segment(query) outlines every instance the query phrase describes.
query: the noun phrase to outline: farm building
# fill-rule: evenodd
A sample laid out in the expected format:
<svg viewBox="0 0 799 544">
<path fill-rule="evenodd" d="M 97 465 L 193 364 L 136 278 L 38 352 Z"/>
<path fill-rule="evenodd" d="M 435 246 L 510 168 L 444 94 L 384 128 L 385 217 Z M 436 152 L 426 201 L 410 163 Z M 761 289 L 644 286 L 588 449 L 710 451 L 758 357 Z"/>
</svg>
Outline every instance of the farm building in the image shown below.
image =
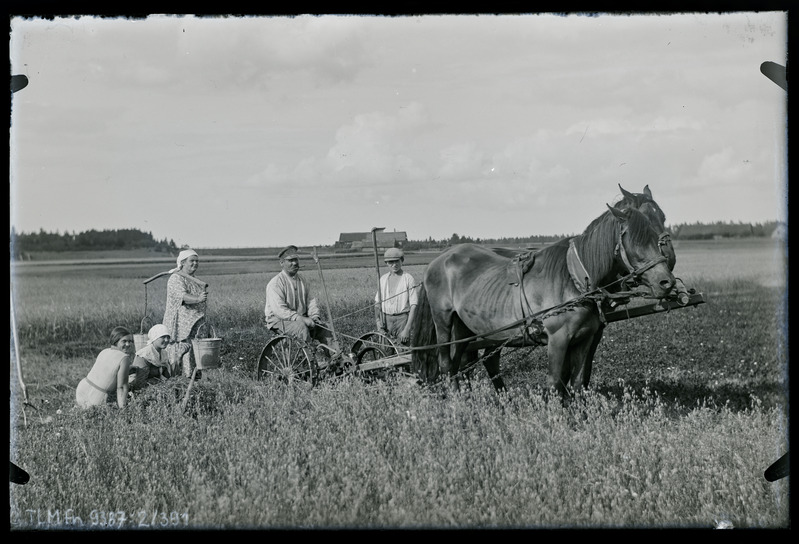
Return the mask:
<svg viewBox="0 0 799 544">
<path fill-rule="evenodd" d="M 335 244 L 335 248 L 354 249 L 373 248 L 373 237 L 371 232 L 357 232 L 355 233 L 341 233 L 339 239 Z M 386 232 L 381 230 L 376 232 L 376 240 L 378 248 L 402 247 L 407 240 L 407 233 L 403 231 L 396 231 Z"/>
</svg>

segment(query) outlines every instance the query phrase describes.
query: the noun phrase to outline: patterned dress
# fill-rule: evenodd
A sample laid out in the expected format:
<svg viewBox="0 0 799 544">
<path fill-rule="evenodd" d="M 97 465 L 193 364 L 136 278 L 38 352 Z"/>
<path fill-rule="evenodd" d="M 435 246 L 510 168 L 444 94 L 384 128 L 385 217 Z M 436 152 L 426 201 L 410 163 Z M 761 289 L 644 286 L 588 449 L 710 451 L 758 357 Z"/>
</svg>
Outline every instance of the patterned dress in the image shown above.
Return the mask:
<svg viewBox="0 0 799 544">
<path fill-rule="evenodd" d="M 174 368 L 182 362 L 184 376 L 190 376 L 196 364 L 193 358 L 191 340 L 196 337 L 198 330 L 204 323 L 207 303 L 187 304 L 183 302 L 183 296 L 187 293 L 194 296 L 200 295 L 203 291 L 201 286 L 177 273 L 173 273 L 167 283 L 166 307 L 164 317 L 162 322 L 170 332 L 171 342 L 168 348 L 169 357 Z"/>
</svg>

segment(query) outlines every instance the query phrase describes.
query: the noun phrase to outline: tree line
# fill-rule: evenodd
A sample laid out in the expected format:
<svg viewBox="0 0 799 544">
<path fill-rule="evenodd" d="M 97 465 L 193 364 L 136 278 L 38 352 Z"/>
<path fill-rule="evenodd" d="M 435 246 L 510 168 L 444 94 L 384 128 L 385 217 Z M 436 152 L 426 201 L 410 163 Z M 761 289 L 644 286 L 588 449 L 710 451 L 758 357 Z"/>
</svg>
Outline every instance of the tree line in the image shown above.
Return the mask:
<svg viewBox="0 0 799 544">
<path fill-rule="evenodd" d="M 468 243 L 472 243 L 502 247 L 526 245 L 535 247 L 552 243 L 568 236 L 566 235 L 534 235 L 522 237 L 480 238 L 473 238 L 469 236 L 454 234 L 448 238 L 442 239 L 434 239 L 431 237 L 425 240 L 409 240 L 402 243 L 402 248 L 411 251 L 415 250 L 438 249 L 458 244 Z"/>
<path fill-rule="evenodd" d="M 11 258 L 19 259 L 26 254 L 38 252 L 57 252 L 103 250 L 149 249 L 156 252 L 163 252 L 169 254 L 177 253 L 178 249 L 174 241 L 165 239 L 156 240 L 150 232 L 146 233 L 137 229 L 131 229 L 91 230 L 78 233 L 56 233 L 47 232 L 42 229 L 38 232 L 16 232 L 12 226 L 10 237 Z"/>
<path fill-rule="evenodd" d="M 762 223 L 724 222 L 719 221 L 714 223 L 686 223 L 669 226 L 673 239 L 689 240 L 723 238 L 764 237 L 770 237 L 780 228 L 786 228 L 786 224 L 776 221 Z"/>
<path fill-rule="evenodd" d="M 104 250 L 147 249 L 172 255 L 176 254 L 180 249 L 172 239 L 156 240 L 151 233 L 135 229 L 90 230 L 78 233 L 52 233 L 42 230 L 29 233 L 22 232 L 16 233 L 12 226 L 10 237 L 11 258 L 18 260 L 29 254 L 39 252 L 56 252 Z M 695 240 L 721 238 L 771 237 L 777 229 L 787 227 L 784 223 L 773 221 L 762 223 L 725 222 L 718 221 L 713 223 L 688 223 L 676 224 L 669 227 L 674 240 Z M 401 245 L 406 250 L 438 249 L 460 243 L 474 243 L 499 246 L 530 246 L 535 247 L 548 244 L 570 236 L 565 234 L 557 235 L 535 235 L 516 237 L 490 238 L 475 238 L 455 233 L 447 239 L 408 240 Z"/>
<path fill-rule="evenodd" d="M 674 240 L 698 240 L 723 238 L 771 237 L 778 228 L 785 228 L 785 224 L 775 221 L 760 223 L 726 222 L 719 221 L 711 223 L 686 223 L 676 224 L 668 227 Z M 436 240 L 431 237 L 426 240 L 409 240 L 401 245 L 407 250 L 435 249 L 463 243 L 474 243 L 486 245 L 505 246 L 515 246 L 526 245 L 534 247 L 549 244 L 573 235 L 534 235 L 523 237 L 484 238 L 473 238 L 455 233 L 447 239 Z"/>
</svg>

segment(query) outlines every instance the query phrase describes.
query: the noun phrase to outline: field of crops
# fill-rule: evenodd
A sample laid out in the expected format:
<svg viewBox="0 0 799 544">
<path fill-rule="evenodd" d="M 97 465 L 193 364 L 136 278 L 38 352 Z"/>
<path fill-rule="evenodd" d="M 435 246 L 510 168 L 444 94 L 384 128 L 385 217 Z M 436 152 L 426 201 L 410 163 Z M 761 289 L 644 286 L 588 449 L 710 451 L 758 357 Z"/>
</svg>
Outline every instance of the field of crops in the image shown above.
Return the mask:
<svg viewBox="0 0 799 544">
<path fill-rule="evenodd" d="M 367 383 L 351 378 L 326 381 L 308 392 L 253 380 L 255 361 L 268 336 L 262 324 L 265 284 L 278 268 L 274 259 L 202 259 L 197 275 L 209 283 L 209 320 L 223 340 L 221 369 L 208 371 L 195 385 L 185 414 L 179 407 L 188 383 L 179 377 L 145 390 L 125 409 L 75 410 L 74 387 L 85 376 L 114 324 L 138 330 L 145 312 L 157 321 L 163 313 L 166 279 L 155 280 L 144 289 L 143 280 L 170 267 L 166 262 L 58 263 L 18 266 L 14 271 L 16 317 L 21 358 L 30 405 L 25 406 L 14 370 L 11 375 L 11 459 L 31 473 L 29 484 L 9 487 L 11 530 L 178 528 L 399 528 L 714 527 L 726 522 L 737 528 L 781 528 L 790 526 L 788 478 L 767 483 L 762 471 L 788 449 L 788 396 L 785 273 L 779 245 L 768 239 L 678 242 L 675 275 L 704 294 L 707 304 L 610 324 L 596 354 L 591 393 L 565 408 L 546 393 L 546 350 L 519 349 L 503 355 L 503 374 L 509 393 L 497 396 L 481 370 L 474 373 L 470 387 L 457 396 L 405 380 Z M 374 259 L 333 256 L 320 260 L 337 331 L 346 343 L 373 329 Z M 323 303 L 322 285 L 316 265 L 308 257 L 304 272 Z M 405 269 L 420 278 L 430 254 L 411 257 Z"/>
</svg>

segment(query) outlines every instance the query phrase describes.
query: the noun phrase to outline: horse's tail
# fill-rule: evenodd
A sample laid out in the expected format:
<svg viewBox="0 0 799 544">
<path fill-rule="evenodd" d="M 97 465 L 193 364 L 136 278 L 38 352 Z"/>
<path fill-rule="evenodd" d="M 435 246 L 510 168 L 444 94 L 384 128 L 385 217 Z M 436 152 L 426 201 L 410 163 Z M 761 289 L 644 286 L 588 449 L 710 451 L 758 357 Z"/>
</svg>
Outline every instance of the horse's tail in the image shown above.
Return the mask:
<svg viewBox="0 0 799 544">
<path fill-rule="evenodd" d="M 418 348 L 435 345 L 437 341 L 433 319 L 429 301 L 422 282 L 419 287 L 417 311 L 413 325 L 411 347 Z M 438 362 L 437 349 L 413 349 L 412 354 L 411 366 L 414 373 L 424 382 L 431 383 L 435 381 L 438 375 Z"/>
</svg>

